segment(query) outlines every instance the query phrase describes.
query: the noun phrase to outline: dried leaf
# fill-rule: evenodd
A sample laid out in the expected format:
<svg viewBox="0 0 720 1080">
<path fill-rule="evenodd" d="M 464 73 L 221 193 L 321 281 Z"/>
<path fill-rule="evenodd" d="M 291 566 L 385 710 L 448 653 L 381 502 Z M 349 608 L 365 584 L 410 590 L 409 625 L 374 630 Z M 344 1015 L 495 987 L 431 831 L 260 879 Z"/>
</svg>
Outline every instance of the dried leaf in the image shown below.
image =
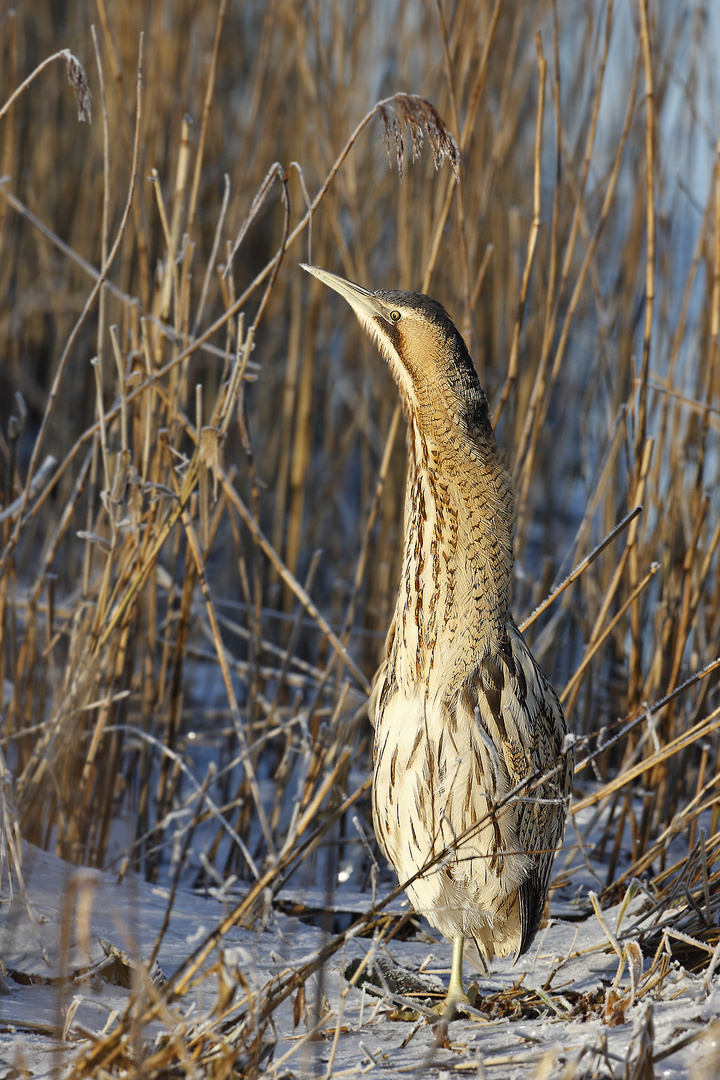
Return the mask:
<svg viewBox="0 0 720 1080">
<path fill-rule="evenodd" d="M 607 993 L 604 1012 L 603 1021 L 608 1027 L 612 1027 L 619 1026 L 625 1023 L 625 1012 L 628 1002 L 625 996 L 620 991 L 613 987 L 610 987 Z"/>
<path fill-rule="evenodd" d="M 118 504 L 122 502 L 125 496 L 128 480 L 129 471 L 131 462 L 130 452 L 126 450 L 117 453 L 115 472 L 110 498 L 113 503 Z"/>
<path fill-rule="evenodd" d="M 441 1019 L 438 1023 L 433 1026 L 433 1033 L 435 1040 L 436 1047 L 440 1049 L 452 1050 L 452 1046 L 450 1042 L 449 1033 L 449 1025 L 447 1020 Z"/>
<path fill-rule="evenodd" d="M 220 466 L 219 433 L 216 427 L 203 427 L 201 434 L 199 449 L 199 502 L 201 525 L 201 533 L 203 549 L 207 549 L 209 542 L 209 495 L 208 474 L 212 471 L 213 479 L 213 501 L 217 501 L 218 483 L 218 477 Z"/>
<path fill-rule="evenodd" d="M 293 1005 L 293 1025 L 296 1029 L 305 1014 L 306 1005 L 305 1004 L 305 988 L 304 983 L 299 986 Z"/>
<path fill-rule="evenodd" d="M 643 972 L 643 958 L 641 950 L 636 941 L 629 941 L 625 943 L 625 953 L 630 977 L 631 989 L 631 1001 L 634 1002 Z"/>
<path fill-rule="evenodd" d="M 218 429 L 214 427 L 203 427 L 201 434 L 199 453 L 200 464 L 213 474 L 213 499 L 217 501 L 219 470 L 220 472 L 220 442 Z"/>
</svg>

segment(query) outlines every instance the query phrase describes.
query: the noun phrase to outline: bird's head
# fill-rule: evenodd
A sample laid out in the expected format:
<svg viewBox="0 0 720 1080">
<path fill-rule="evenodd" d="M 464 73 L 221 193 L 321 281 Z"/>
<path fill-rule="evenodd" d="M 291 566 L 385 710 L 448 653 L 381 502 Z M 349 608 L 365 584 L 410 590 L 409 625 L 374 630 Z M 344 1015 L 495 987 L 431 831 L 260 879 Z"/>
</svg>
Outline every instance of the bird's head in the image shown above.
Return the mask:
<svg viewBox="0 0 720 1080">
<path fill-rule="evenodd" d="M 419 413 L 443 400 L 459 418 L 470 411 L 473 425 L 487 422 L 487 402 L 465 343 L 446 311 L 438 302 L 420 293 L 389 290 L 372 291 L 316 266 L 301 264 L 303 268 L 345 298 L 389 365 L 402 395 L 411 411 Z"/>
</svg>

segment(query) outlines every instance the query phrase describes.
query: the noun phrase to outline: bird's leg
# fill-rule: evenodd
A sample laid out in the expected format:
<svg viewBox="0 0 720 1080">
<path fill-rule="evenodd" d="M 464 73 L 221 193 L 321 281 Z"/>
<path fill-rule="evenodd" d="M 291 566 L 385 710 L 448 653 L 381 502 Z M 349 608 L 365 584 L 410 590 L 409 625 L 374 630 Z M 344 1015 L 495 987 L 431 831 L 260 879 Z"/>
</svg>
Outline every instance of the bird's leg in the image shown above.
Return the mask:
<svg viewBox="0 0 720 1080">
<path fill-rule="evenodd" d="M 448 992 L 445 999 L 435 1010 L 446 1020 L 450 1020 L 454 1018 L 459 1008 L 471 1004 L 463 986 L 463 958 L 464 938 L 461 934 L 453 938 L 453 957 Z"/>
<path fill-rule="evenodd" d="M 457 935 L 453 941 L 453 953 L 451 973 L 447 998 L 447 1005 L 470 1004 L 465 991 L 463 981 L 463 959 L 464 939 L 463 935 Z"/>
</svg>

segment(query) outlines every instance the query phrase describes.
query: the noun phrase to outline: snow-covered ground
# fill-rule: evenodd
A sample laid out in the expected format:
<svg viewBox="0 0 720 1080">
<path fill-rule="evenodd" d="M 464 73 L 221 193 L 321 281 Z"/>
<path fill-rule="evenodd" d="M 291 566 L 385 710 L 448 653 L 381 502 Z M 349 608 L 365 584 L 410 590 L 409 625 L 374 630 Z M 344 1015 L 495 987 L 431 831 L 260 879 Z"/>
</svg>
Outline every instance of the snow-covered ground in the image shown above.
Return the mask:
<svg viewBox="0 0 720 1080">
<path fill-rule="evenodd" d="M 269 1077 L 342 1076 L 370 1073 L 392 1076 L 421 1071 L 435 1076 L 470 1075 L 504 1078 L 549 1077 L 707 1078 L 720 1076 L 720 991 L 717 977 L 688 973 L 673 960 L 643 958 L 634 942 L 644 902 L 640 891 L 624 909 L 618 934 L 619 905 L 598 915 L 585 907 L 581 919 L 561 890 L 553 893 L 555 915 L 528 955 L 517 962 L 496 961 L 489 977 L 479 979 L 479 1015 L 444 1025 L 414 1014 L 386 989 L 351 987 L 344 972 L 371 949 L 387 974 L 401 968 L 447 981 L 451 950 L 447 942 L 433 940 L 426 924 L 408 940 L 393 939 L 386 945 L 354 935 L 297 991 L 276 1008 L 263 1035 L 266 1050 L 263 1067 Z M 15 883 L 12 903 L 3 881 L 0 945 L 7 978 L 0 999 L 0 1076 L 59 1076 L 91 1049 L 99 1033 L 110 1033 L 131 1000 L 129 956 L 148 962 L 165 916 L 170 892 L 131 876 L 120 883 L 110 874 L 73 868 L 52 855 L 25 844 L 23 858 L 27 895 L 23 900 Z M 322 908 L 322 895 L 296 887 L 268 902 L 252 929 L 234 928 L 223 938 L 220 965 L 217 949 L 206 961 L 203 977 L 134 1038 L 133 1052 L 150 1055 L 165 1035 L 182 1030 L 186 1046 L 213 1028 L 228 1042 L 245 1009 L 233 1012 L 228 1003 L 233 990 L 235 1004 L 276 977 L 310 962 L 329 938 L 323 928 L 287 912 Z M 233 907 L 228 897 L 201 896 L 182 886 L 176 894 L 156 962 L 168 979 Z M 368 897 L 340 884 L 334 910 L 359 915 L 371 905 Z M 407 909 L 397 900 L 388 909 L 396 914 Z M 152 997 L 154 986 L 145 986 L 145 1001 Z"/>
</svg>

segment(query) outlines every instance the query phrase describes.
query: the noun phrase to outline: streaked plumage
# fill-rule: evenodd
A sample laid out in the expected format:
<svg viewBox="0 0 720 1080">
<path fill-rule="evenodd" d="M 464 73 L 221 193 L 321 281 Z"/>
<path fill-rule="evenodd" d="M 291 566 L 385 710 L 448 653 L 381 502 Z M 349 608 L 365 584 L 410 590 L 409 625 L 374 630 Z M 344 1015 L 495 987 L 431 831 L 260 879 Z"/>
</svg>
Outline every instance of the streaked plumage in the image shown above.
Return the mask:
<svg viewBox="0 0 720 1080">
<path fill-rule="evenodd" d="M 455 945 L 449 1007 L 461 994 L 462 940 L 469 958 L 480 971 L 496 955 L 520 954 L 529 947 L 541 920 L 555 851 L 562 838 L 572 776 L 572 753 L 563 753 L 567 728 L 561 704 L 530 653 L 510 613 L 515 507 L 512 480 L 494 439 L 487 402 L 465 344 L 442 306 L 422 294 L 391 291 L 371 292 L 316 267 L 304 268 L 345 297 L 388 361 L 400 391 L 408 427 L 408 460 L 403 568 L 395 612 L 370 701 L 370 718 L 375 727 L 373 813 L 377 839 L 416 908 Z"/>
</svg>

